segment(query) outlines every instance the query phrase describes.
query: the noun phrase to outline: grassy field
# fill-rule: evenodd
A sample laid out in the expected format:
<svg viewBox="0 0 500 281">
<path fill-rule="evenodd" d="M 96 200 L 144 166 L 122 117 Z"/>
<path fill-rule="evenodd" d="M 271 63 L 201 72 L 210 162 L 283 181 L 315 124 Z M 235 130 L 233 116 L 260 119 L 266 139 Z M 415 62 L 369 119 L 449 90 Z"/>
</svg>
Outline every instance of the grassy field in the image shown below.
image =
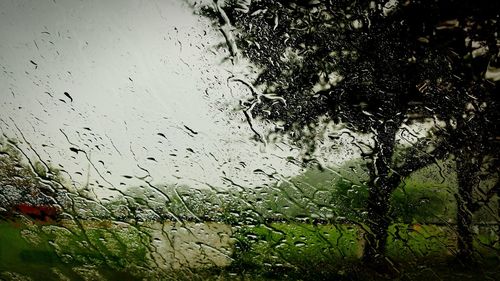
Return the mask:
<svg viewBox="0 0 500 281">
<path fill-rule="evenodd" d="M 267 225 L 262 225 L 244 228 L 240 231 L 237 245 L 236 260 L 234 264 L 242 268 L 258 268 L 266 270 L 273 270 L 277 268 L 287 268 L 310 274 L 327 274 L 332 272 L 341 273 L 359 262 L 361 257 L 364 243 L 362 236 L 363 232 L 359 226 L 337 225 L 323 225 L 274 223 Z M 453 230 L 448 226 L 395 224 L 390 227 L 387 249 L 387 256 L 396 266 L 411 267 L 423 264 L 430 268 L 428 263 L 445 264 L 453 260 L 456 249 L 456 236 Z M 477 261 L 491 267 L 498 262 L 499 245 L 494 242 L 496 238 L 493 233 L 485 231 L 477 235 L 475 243 Z"/>
<path fill-rule="evenodd" d="M 146 242 L 148 238 L 143 234 L 133 228 L 128 228 L 123 232 L 119 226 L 108 223 L 87 223 L 83 226 L 75 223 L 54 224 L 34 223 L 28 220 L 21 220 L 14 222 L 0 222 L 0 271 L 5 279 L 13 278 L 17 273 L 35 280 L 63 280 L 67 278 L 71 280 L 90 280 L 97 275 L 102 279 L 111 280 L 129 280 L 136 270 L 147 266 L 145 257 L 148 251 Z"/>
<path fill-rule="evenodd" d="M 362 280 L 368 276 L 385 279 L 389 276 L 370 275 L 370 269 L 360 268 L 360 259 L 363 248 L 362 229 L 357 225 L 318 225 L 303 223 L 272 223 L 252 226 L 234 227 L 220 224 L 198 223 L 175 224 L 170 222 L 135 225 L 106 221 L 87 221 L 78 223 L 67 221 L 50 224 L 33 222 L 25 218 L 15 221 L 0 221 L 0 278 L 7 280 L 19 280 L 20 275 L 35 280 L 152 280 L 160 278 L 167 280 L 267 280 L 293 279 L 312 280 L 303 276 L 309 276 L 319 280 L 335 276 L 341 280 Z M 404 276 L 403 280 L 423 280 L 434 276 L 433 280 L 440 276 L 447 280 L 459 273 L 461 280 L 488 280 L 486 278 L 498 276 L 498 245 L 493 242 L 497 239 L 491 231 L 480 231 L 475 242 L 478 264 L 475 271 L 467 269 L 449 270 L 456 246 L 456 237 L 451 229 L 445 226 L 393 224 L 391 228 L 387 251 L 398 276 Z M 177 266 L 165 266 L 176 262 Z"/>
</svg>

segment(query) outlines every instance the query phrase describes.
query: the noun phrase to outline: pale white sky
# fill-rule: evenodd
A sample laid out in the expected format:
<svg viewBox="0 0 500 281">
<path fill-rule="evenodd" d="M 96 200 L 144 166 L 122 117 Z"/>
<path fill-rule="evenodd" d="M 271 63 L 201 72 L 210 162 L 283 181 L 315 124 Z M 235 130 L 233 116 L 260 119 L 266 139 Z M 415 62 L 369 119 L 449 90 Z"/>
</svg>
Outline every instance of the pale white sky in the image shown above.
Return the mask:
<svg viewBox="0 0 500 281">
<path fill-rule="evenodd" d="M 224 40 L 222 34 L 205 19 L 192 13 L 192 9 L 181 0 L 84 0 L 0 0 L 0 129 L 5 135 L 22 140 L 23 135 L 42 159 L 66 170 L 76 188 L 81 188 L 85 183 L 89 172 L 97 196 L 110 196 L 109 187 L 122 188 L 143 183 L 139 178 L 148 175 L 141 167 L 149 171 L 153 184 L 174 183 L 200 187 L 207 186 L 230 187 L 229 180 L 243 186 L 255 186 L 269 181 L 268 177 L 253 171 L 259 168 L 269 174 L 276 172 L 285 176 L 297 174 L 300 168 L 285 161 L 286 157 L 298 155 L 298 150 L 286 145 L 264 147 L 260 144 L 250 140 L 252 133 L 245 121 L 242 112 L 233 110 L 250 92 L 241 85 L 229 82 L 228 78 L 233 75 L 251 80 L 257 73 L 256 69 L 243 62 L 233 65 L 224 59 L 228 54 L 225 48 L 217 48 Z M 327 157 L 329 163 L 339 163 L 354 156 L 354 150 L 344 148 Z M 83 154 L 70 151 L 70 147 L 85 151 L 90 160 Z M 28 144 L 22 146 L 29 152 Z M 123 175 L 135 177 L 128 180 Z M 63 93 L 68 92 L 72 100 Z"/>
</svg>

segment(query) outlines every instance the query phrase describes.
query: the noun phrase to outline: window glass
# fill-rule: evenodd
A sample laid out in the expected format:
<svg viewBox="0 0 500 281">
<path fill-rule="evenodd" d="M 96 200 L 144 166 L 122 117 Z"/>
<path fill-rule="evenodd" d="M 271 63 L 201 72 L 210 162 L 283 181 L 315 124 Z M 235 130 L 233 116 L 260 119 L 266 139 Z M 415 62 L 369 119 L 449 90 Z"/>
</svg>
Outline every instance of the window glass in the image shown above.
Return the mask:
<svg viewBox="0 0 500 281">
<path fill-rule="evenodd" d="M 348 1 L 202 0 L 98 1 L 3 0 L 0 9 L 0 280 L 419 280 L 494 280 L 498 274 L 500 194 L 498 153 L 500 137 L 498 109 L 500 4 L 487 1 Z"/>
</svg>

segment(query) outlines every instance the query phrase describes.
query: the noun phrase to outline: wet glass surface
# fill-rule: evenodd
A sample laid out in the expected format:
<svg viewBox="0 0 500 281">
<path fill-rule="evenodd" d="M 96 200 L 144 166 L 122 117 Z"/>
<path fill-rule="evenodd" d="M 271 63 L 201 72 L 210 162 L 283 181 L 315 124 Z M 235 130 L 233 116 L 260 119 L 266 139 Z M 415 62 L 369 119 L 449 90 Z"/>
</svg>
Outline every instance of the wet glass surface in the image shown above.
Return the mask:
<svg viewBox="0 0 500 281">
<path fill-rule="evenodd" d="M 148 1 L 0 0 L 0 280 L 497 280 L 500 271 L 499 96 L 500 3 L 489 1 L 392 1 L 152 0 Z"/>
</svg>

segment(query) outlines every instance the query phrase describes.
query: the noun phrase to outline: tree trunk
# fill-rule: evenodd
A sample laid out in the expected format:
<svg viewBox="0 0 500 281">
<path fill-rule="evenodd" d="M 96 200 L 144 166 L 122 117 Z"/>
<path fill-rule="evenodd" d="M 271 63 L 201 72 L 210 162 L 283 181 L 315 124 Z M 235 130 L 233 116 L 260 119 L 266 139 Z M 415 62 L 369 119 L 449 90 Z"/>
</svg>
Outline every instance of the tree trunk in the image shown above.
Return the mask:
<svg viewBox="0 0 500 281">
<path fill-rule="evenodd" d="M 457 232 L 458 236 L 457 247 L 457 257 L 460 262 L 465 265 L 472 263 L 473 247 L 473 234 L 472 229 L 473 219 L 472 215 L 473 201 L 473 191 L 478 183 L 478 179 L 477 175 L 478 169 L 477 165 L 471 155 L 467 154 L 456 158 L 458 184 L 457 205 Z"/>
<path fill-rule="evenodd" d="M 368 166 L 370 171 L 370 175 L 369 194 L 367 208 L 367 219 L 366 224 L 370 230 L 365 233 L 365 246 L 363 256 L 363 261 L 368 264 L 378 265 L 385 262 L 385 251 L 388 234 L 388 228 L 390 224 L 389 212 L 390 204 L 390 197 L 397 184 L 389 183 L 390 169 L 394 149 L 396 133 L 399 127 L 393 121 L 380 126 L 376 131 L 373 159 L 372 163 Z"/>
<path fill-rule="evenodd" d="M 500 189 L 499 187 L 496 191 L 497 199 L 497 216 L 496 220 L 497 226 L 497 244 L 500 244 Z M 499 184 L 498 181 L 500 181 L 500 179 L 497 179 L 497 185 Z"/>
<path fill-rule="evenodd" d="M 387 243 L 388 232 L 388 228 L 390 224 L 390 220 L 388 217 L 390 196 L 376 188 L 370 187 L 368 207 L 368 215 L 366 224 L 370 230 L 365 235 L 365 246 L 363 256 L 364 262 L 378 264 L 384 260 L 386 243 Z"/>
</svg>

